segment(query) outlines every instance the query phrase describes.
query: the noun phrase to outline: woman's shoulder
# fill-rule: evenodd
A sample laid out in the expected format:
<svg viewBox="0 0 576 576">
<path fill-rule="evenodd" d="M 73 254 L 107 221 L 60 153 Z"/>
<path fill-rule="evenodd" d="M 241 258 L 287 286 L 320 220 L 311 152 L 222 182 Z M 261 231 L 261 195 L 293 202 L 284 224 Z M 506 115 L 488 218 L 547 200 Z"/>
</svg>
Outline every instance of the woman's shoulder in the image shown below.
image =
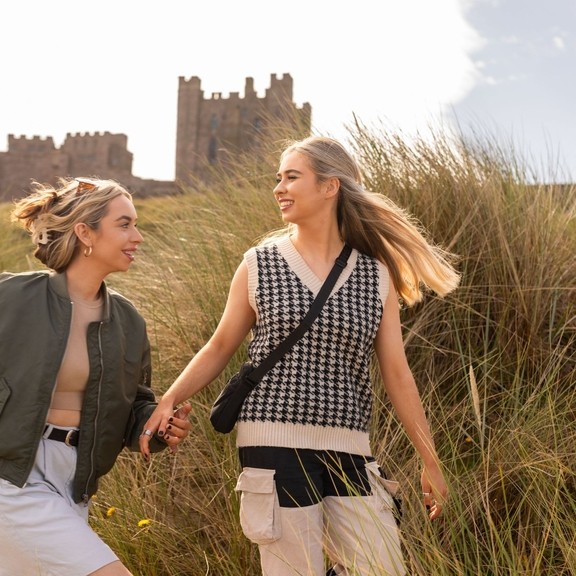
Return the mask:
<svg viewBox="0 0 576 576">
<path fill-rule="evenodd" d="M 259 261 L 268 260 L 272 253 L 276 252 L 278 247 L 276 243 L 266 243 L 257 245 L 250 248 L 244 253 L 243 258 L 248 267 L 249 271 L 253 272 L 257 270 Z"/>
<path fill-rule="evenodd" d="M 126 296 L 116 290 L 109 287 L 106 287 L 107 292 L 111 302 L 116 306 L 127 311 L 128 313 L 133 314 L 140 316 L 140 314 L 136 306 L 132 300 Z"/>
<path fill-rule="evenodd" d="M 391 280 L 388 268 L 385 263 L 384 263 L 376 257 L 367 255 L 358 251 L 357 265 L 362 267 L 366 270 L 370 272 L 378 283 L 380 295 L 383 302 L 385 301 L 390 289 Z"/>
<path fill-rule="evenodd" d="M 289 236 L 278 236 L 266 239 L 262 242 L 252 247 L 245 252 L 245 255 L 252 255 L 253 257 L 259 254 L 282 253 L 285 249 L 291 245 Z"/>
<path fill-rule="evenodd" d="M 121 322 L 127 326 L 137 327 L 145 331 L 146 327 L 146 322 L 144 318 L 137 308 L 133 301 L 127 297 L 113 289 L 107 288 L 112 317 L 118 318 Z"/>
<path fill-rule="evenodd" d="M 35 271 L 20 273 L 4 272 L 0 273 L 0 306 L 2 310 L 0 316 L 5 315 L 9 310 L 11 314 L 16 314 L 21 313 L 24 309 L 28 314 L 33 314 L 45 299 L 45 295 L 49 292 L 49 286 L 48 279 L 51 275 L 46 271 Z"/>
<path fill-rule="evenodd" d="M 48 279 L 50 275 L 50 271 L 46 270 L 36 270 L 38 271 L 17 272 L 19 273 L 6 271 L 0 273 L 0 285 L 4 287 L 10 286 L 16 288 L 16 287 L 20 288 L 26 285 L 33 285 Z"/>
<path fill-rule="evenodd" d="M 370 265 L 376 268 L 381 271 L 388 273 L 388 269 L 385 263 L 381 260 L 375 256 L 371 256 L 357 250 L 353 248 L 353 251 L 356 251 L 358 255 L 358 259 L 365 265 Z"/>
</svg>

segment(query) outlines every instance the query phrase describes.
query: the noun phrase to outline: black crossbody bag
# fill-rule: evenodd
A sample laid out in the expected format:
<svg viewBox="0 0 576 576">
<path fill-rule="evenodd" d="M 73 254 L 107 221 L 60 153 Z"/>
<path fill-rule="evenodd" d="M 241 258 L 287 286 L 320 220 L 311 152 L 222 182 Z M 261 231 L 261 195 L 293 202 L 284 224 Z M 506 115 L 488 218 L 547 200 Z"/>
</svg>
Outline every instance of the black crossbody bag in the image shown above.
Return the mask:
<svg viewBox="0 0 576 576">
<path fill-rule="evenodd" d="M 295 343 L 310 327 L 320 312 L 340 274 L 345 267 L 351 252 L 351 247 L 345 245 L 306 315 L 301 322 L 278 346 L 271 354 L 256 367 L 248 361 L 242 365 L 240 371 L 233 375 L 227 383 L 212 406 L 210 414 L 210 420 L 215 430 L 221 433 L 229 433 L 234 427 L 245 399 L 256 386 L 267 371 L 271 369 L 276 362 L 282 358 Z"/>
</svg>

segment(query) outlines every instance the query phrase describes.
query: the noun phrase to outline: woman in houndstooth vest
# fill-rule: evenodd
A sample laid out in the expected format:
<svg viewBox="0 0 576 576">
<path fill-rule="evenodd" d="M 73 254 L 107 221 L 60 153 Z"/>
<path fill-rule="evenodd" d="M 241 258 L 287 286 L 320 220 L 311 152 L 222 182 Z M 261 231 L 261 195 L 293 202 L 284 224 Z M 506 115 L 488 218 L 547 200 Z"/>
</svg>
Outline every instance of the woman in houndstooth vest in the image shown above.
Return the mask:
<svg viewBox="0 0 576 576">
<path fill-rule="evenodd" d="M 422 461 L 421 486 L 430 519 L 438 518 L 449 493 L 418 391 L 405 355 L 399 312 L 399 299 L 409 306 L 421 300 L 425 288 L 444 296 L 458 285 L 459 278 L 445 251 L 427 241 L 415 222 L 384 196 L 364 189 L 358 164 L 337 140 L 315 136 L 289 144 L 281 155 L 274 195 L 286 226 L 247 251 L 232 280 L 226 307 L 213 335 L 166 392 L 145 428 L 163 432 L 173 406 L 189 398 L 217 378 L 250 332 L 249 357 L 256 366 L 296 327 L 307 311 L 345 243 L 353 249 L 347 263 L 317 319 L 299 341 L 267 372 L 245 401 L 238 420 L 236 438 L 242 470 L 236 487 L 241 494 L 240 519 L 245 535 L 259 546 L 263 576 L 324 576 L 329 559 L 329 574 L 363 576 L 403 575 L 406 571 L 400 544 L 393 484 L 386 481 L 372 454 L 368 433 L 373 400 L 370 361 L 376 357 L 384 386 L 399 419 Z M 141 438 L 142 452 L 147 455 L 148 438 Z"/>
</svg>

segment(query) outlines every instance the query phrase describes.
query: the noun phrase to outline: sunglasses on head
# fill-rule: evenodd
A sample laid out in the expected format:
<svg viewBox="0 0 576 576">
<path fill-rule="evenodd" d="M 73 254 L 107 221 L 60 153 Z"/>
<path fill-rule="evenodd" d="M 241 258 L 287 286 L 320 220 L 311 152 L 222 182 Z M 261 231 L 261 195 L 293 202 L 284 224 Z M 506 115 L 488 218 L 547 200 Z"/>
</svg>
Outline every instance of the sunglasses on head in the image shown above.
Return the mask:
<svg viewBox="0 0 576 576">
<path fill-rule="evenodd" d="M 87 179 L 83 178 L 73 178 L 78 183 L 76 191 L 76 194 L 82 194 L 90 191 L 96 188 L 96 184 Z"/>
</svg>

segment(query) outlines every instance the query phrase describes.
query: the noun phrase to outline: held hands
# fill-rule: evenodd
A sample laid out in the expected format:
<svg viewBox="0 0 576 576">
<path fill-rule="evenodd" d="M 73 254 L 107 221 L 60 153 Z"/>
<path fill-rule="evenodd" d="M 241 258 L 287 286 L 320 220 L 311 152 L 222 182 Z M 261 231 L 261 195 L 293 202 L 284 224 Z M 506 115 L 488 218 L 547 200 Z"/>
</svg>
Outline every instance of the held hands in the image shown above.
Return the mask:
<svg viewBox="0 0 576 576">
<path fill-rule="evenodd" d="M 176 410 L 171 407 L 164 407 L 161 401 L 144 426 L 143 431 L 139 438 L 140 450 L 145 460 L 148 461 L 150 457 L 150 452 L 149 447 L 150 439 L 155 433 L 166 442 L 172 452 L 176 453 L 178 444 L 187 437 L 191 429 L 191 425 L 187 418 L 191 410 L 191 406 L 188 402 Z"/>
<path fill-rule="evenodd" d="M 448 496 L 448 488 L 442 472 L 437 465 L 429 469 L 425 467 L 422 472 L 421 477 L 421 484 L 425 507 L 429 512 L 429 516 L 430 520 L 434 520 L 441 515 Z"/>
</svg>

